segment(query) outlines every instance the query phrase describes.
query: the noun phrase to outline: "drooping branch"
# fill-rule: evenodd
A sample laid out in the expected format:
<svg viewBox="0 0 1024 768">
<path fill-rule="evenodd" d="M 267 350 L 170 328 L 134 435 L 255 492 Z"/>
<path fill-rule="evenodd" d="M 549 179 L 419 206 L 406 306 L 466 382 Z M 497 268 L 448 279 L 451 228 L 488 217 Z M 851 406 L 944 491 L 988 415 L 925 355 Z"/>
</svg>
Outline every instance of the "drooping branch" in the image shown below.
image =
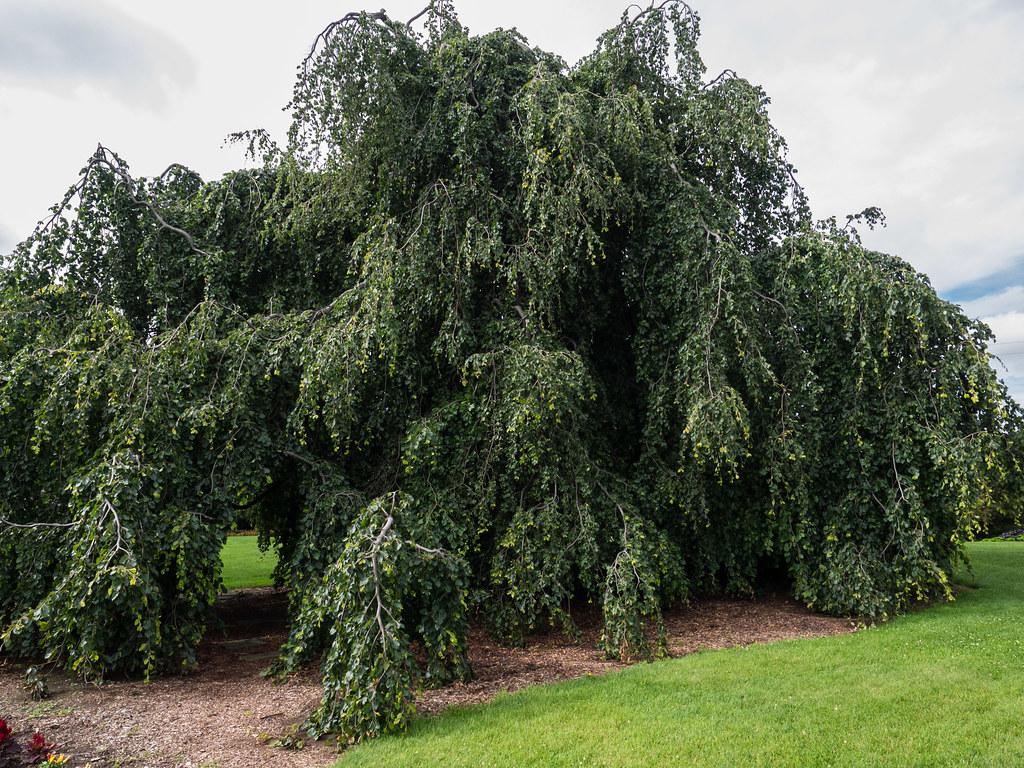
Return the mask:
<svg viewBox="0 0 1024 768">
<path fill-rule="evenodd" d="M 626 29 L 635 26 L 638 21 L 647 16 L 661 12 L 670 5 L 674 5 L 681 6 L 690 12 L 689 6 L 681 0 L 662 0 L 659 2 L 654 0 L 646 7 L 635 4 L 631 4 L 626 8 L 624 20 L 620 24 L 621 28 Z M 633 16 L 628 18 L 628 12 L 635 9 L 638 12 Z"/>
<path fill-rule="evenodd" d="M 146 208 L 157 222 L 160 228 L 171 232 L 183 238 L 193 252 L 208 258 L 210 254 L 198 246 L 192 235 L 183 229 L 169 223 L 161 212 L 149 197 L 138 193 L 139 183 L 128 174 L 123 163 L 116 154 L 101 144 L 99 144 L 87 163 L 80 177 L 68 191 L 60 203 L 54 207 L 51 217 L 36 228 L 36 236 L 44 235 L 69 208 L 74 198 L 82 194 L 95 170 L 104 169 L 114 176 L 118 186 L 124 189 L 136 204 Z M 171 165 L 157 177 L 162 179 L 173 170 L 184 167 L 176 163 Z"/>
<path fill-rule="evenodd" d="M 311 46 L 301 65 L 303 72 L 308 72 L 308 65 L 315 57 L 317 52 L 321 45 L 326 45 L 335 31 L 342 27 L 352 25 L 363 20 L 377 22 L 385 29 L 393 29 L 392 21 L 384 8 L 374 12 L 360 11 L 355 11 L 347 13 L 342 17 L 326 25 L 316 37 Z M 430 3 L 410 18 L 403 26 L 407 29 L 411 29 L 413 24 L 421 18 L 435 9 L 435 3 Z"/>
</svg>

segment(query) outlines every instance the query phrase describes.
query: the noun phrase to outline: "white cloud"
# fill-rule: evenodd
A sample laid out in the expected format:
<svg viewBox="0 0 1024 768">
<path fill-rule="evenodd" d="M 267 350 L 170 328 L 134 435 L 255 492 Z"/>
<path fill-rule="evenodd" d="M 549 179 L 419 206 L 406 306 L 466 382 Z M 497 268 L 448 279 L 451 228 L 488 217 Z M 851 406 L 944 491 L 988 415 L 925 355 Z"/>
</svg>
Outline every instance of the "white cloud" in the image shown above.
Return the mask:
<svg viewBox="0 0 1024 768">
<path fill-rule="evenodd" d="M 706 60 L 716 66 L 733 65 L 741 74 L 763 85 L 773 100 L 772 118 L 789 141 L 792 156 L 818 215 L 841 215 L 879 204 L 888 216 L 889 228 L 864 235 L 868 245 L 903 256 L 944 290 L 1006 267 L 1024 251 L 1024 144 L 1018 138 L 1024 121 L 1024 67 L 1020 66 L 1019 41 L 1024 33 L 1024 3 L 905 0 L 895 3 L 872 0 L 855 4 L 819 3 L 789 0 L 768 4 L 753 0 L 704 5 Z"/>
<path fill-rule="evenodd" d="M 4 256 L 12 252 L 14 247 L 16 244 L 14 235 L 8 231 L 0 224 L 0 257 Z"/>
<path fill-rule="evenodd" d="M 985 323 L 992 329 L 996 337 L 996 342 L 991 346 L 991 351 L 998 359 L 993 363 L 997 372 L 1007 385 L 1012 395 L 1020 402 L 1024 402 L 1024 311 L 1011 311 L 982 318 Z"/>
<path fill-rule="evenodd" d="M 35 0 L 32 4 L 5 0 L 0 5 L 0 84 L 30 87 L 63 96 L 80 89 L 97 90 L 138 108 L 159 108 L 165 105 L 170 91 L 188 85 L 195 77 L 195 65 L 188 51 L 159 30 L 100 0 L 93 0 L 88 5 L 70 0 Z"/>
<path fill-rule="evenodd" d="M 1024 311 L 1011 311 L 982 318 L 991 328 L 996 336 L 997 343 L 1005 345 L 1020 343 L 1024 344 Z"/>
<path fill-rule="evenodd" d="M 962 308 L 967 315 L 974 318 L 995 316 L 1009 314 L 1014 314 L 1016 310 L 1024 308 L 1024 286 L 1016 285 L 1000 291 L 991 293 L 980 298 L 962 303 Z"/>
</svg>

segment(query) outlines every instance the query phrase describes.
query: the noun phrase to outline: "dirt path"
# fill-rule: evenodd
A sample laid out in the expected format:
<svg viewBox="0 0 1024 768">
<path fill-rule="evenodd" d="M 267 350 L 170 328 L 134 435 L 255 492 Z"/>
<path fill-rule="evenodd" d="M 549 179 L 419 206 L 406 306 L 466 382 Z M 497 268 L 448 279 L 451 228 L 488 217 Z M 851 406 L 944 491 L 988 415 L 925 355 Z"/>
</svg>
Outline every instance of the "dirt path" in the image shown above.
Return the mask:
<svg viewBox="0 0 1024 768">
<path fill-rule="evenodd" d="M 330 764 L 339 756 L 331 742 L 309 743 L 300 751 L 279 749 L 263 743 L 303 720 L 319 699 L 320 687 L 314 669 L 279 684 L 259 677 L 284 639 L 285 597 L 279 590 L 263 589 L 230 593 L 219 600 L 218 613 L 225 625 L 221 632 L 211 632 L 200 648 L 200 672 L 187 677 L 159 679 L 151 683 L 116 682 L 98 686 L 85 685 L 60 675 L 49 675 L 52 699 L 34 703 L 21 691 L 22 666 L 0 662 L 0 715 L 23 729 L 39 729 L 73 756 L 73 765 L 169 768 L 313 768 Z M 477 677 L 472 682 L 423 693 L 418 702 L 419 712 L 430 715 L 449 706 L 485 702 L 500 691 L 606 672 L 624 665 L 605 659 L 596 646 L 599 630 L 597 616 L 581 620 L 581 636 L 577 643 L 556 633 L 532 638 L 525 648 L 511 649 L 496 645 L 479 629 L 470 634 L 470 659 Z M 698 650 L 801 637 L 832 635 L 851 631 L 848 621 L 808 613 L 789 600 L 775 597 L 756 601 L 706 600 L 666 617 L 670 654 L 681 655 Z"/>
</svg>

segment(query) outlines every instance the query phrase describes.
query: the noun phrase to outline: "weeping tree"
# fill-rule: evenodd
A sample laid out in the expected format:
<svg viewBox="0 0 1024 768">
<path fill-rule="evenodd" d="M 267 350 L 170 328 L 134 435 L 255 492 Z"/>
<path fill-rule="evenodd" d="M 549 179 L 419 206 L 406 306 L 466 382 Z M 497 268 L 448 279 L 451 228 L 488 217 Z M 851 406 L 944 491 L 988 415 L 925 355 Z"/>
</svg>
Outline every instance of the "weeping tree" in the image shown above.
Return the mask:
<svg viewBox="0 0 1024 768">
<path fill-rule="evenodd" d="M 280 147 L 261 131 L 243 134 L 253 166 L 208 182 L 176 163 L 154 178 L 136 178 L 118 155 L 101 145 L 51 215 L 6 261 L 0 275 L 0 635 L 6 655 L 48 658 L 89 678 L 190 669 L 219 585 L 219 550 L 235 517 L 244 514 L 280 554 L 276 580 L 290 588 L 291 633 L 276 667 L 282 672 L 321 660 L 325 695 L 307 726 L 354 741 L 404 725 L 419 687 L 468 678 L 467 625 L 476 620 L 509 644 L 546 625 L 573 631 L 572 605 L 593 602 L 604 612 L 603 648 L 617 658 L 658 653 L 662 610 L 701 592 L 749 593 L 765 574 L 786 574 L 797 597 L 812 609 L 879 620 L 921 599 L 950 596 L 950 572 L 986 514 L 1019 498 L 1016 436 L 1020 415 L 990 366 L 990 330 L 938 296 L 907 262 L 863 248 L 855 227 L 879 221 L 873 208 L 844 222 L 813 220 L 762 90 L 728 71 L 710 80 L 697 50 L 698 17 L 685 3 L 669 0 L 625 15 L 575 67 L 530 45 L 515 30 L 470 37 L 447 2 L 436 2 L 406 25 L 381 12 L 350 14 L 323 29 L 299 69 L 287 142 Z"/>
</svg>

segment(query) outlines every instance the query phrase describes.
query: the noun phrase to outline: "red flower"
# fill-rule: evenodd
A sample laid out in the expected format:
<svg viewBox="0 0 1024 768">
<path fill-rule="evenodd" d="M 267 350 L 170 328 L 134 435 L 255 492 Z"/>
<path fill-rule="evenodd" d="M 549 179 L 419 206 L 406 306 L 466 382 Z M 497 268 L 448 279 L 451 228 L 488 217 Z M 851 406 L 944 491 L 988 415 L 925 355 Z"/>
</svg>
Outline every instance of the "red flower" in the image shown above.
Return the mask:
<svg viewBox="0 0 1024 768">
<path fill-rule="evenodd" d="M 46 739 L 42 733 L 37 731 L 33 733 L 30 739 L 28 747 L 30 752 L 42 755 L 51 750 L 54 746 L 46 741 Z"/>
<path fill-rule="evenodd" d="M 11 737 L 12 731 L 5 720 L 0 717 L 0 744 L 2 744 L 8 740 Z"/>
</svg>

